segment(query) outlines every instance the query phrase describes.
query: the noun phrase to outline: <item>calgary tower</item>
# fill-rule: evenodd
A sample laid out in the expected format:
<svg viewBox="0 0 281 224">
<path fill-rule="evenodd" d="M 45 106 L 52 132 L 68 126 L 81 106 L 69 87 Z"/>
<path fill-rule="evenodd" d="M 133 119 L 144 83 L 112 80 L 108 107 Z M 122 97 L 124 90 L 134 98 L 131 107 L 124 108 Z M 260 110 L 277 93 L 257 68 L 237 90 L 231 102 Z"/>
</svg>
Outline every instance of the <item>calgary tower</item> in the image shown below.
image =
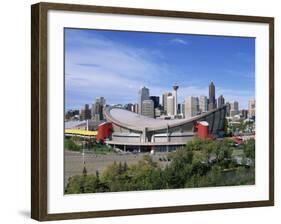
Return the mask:
<svg viewBox="0 0 281 224">
<path fill-rule="evenodd" d="M 175 99 L 174 111 L 174 115 L 177 115 L 177 103 L 178 105 L 177 100 L 177 91 L 179 87 L 176 83 L 173 85 L 173 87 Z"/>
</svg>

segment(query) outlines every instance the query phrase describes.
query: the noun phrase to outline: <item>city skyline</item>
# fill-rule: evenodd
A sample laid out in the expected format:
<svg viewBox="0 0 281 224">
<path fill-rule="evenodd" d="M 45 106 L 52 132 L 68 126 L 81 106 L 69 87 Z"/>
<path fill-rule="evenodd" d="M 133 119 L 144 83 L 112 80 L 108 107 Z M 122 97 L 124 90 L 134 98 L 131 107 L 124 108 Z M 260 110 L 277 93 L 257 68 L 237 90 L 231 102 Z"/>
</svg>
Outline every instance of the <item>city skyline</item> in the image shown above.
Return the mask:
<svg viewBox="0 0 281 224">
<path fill-rule="evenodd" d="M 215 94 L 216 96 L 215 86 L 212 81 L 209 86 L 209 90 L 211 90 L 209 97 L 203 95 L 197 96 L 186 96 L 184 102 L 180 102 L 176 103 L 175 97 L 177 93 L 164 92 L 162 95 L 162 105 L 160 102 L 160 96 L 153 96 L 149 95 L 150 89 L 144 86 L 138 90 L 138 103 L 132 103 L 109 105 L 105 103 L 106 99 L 102 96 L 98 96 L 90 109 L 88 102 L 86 103 L 79 109 L 72 109 L 66 110 L 66 114 L 72 113 L 76 111 L 80 111 L 79 113 L 82 119 L 83 120 L 88 119 L 101 120 L 103 108 L 105 105 L 112 106 L 122 107 L 125 109 L 133 112 L 142 115 L 154 118 L 167 115 L 176 118 L 180 118 L 191 117 L 222 107 L 224 104 L 227 108 L 227 116 L 233 117 L 242 113 L 245 118 L 245 113 L 249 113 L 250 117 L 255 116 L 255 99 L 251 98 L 248 101 L 248 108 L 242 108 L 237 100 L 229 101 L 225 102 L 224 96 L 220 94 L 218 98 L 214 98 Z M 210 103 L 208 103 L 213 97 L 215 108 L 210 107 Z M 87 115 L 86 111 L 88 111 L 91 115 Z M 173 88 L 174 90 L 176 84 L 174 84 Z M 175 89 L 179 89 L 177 85 Z M 92 116 L 89 118 L 85 117 Z M 92 112 L 97 111 L 99 112 Z"/>
<path fill-rule="evenodd" d="M 106 104 L 106 99 L 102 96 L 97 96 L 95 97 L 95 101 L 92 101 L 93 105 L 97 102 L 98 98 L 103 100 L 103 105 L 114 106 L 120 106 L 126 107 L 129 105 L 137 105 L 138 107 L 136 114 L 137 113 L 142 113 L 142 105 L 141 107 L 143 101 L 151 101 L 155 104 L 157 97 L 157 104 L 153 106 L 155 107 L 153 108 L 159 108 L 157 107 L 162 106 L 162 110 L 166 113 L 167 113 L 167 97 L 173 97 L 173 106 L 177 105 L 177 107 L 183 104 L 185 104 L 187 98 L 191 97 L 193 98 L 197 98 L 198 102 L 198 107 L 201 111 L 202 112 L 206 112 L 211 110 L 214 109 L 214 108 L 210 108 L 210 104 L 208 104 L 210 98 L 208 97 L 213 97 L 212 95 L 206 96 L 208 95 L 201 95 L 197 96 L 195 95 L 191 95 L 185 96 L 183 102 L 177 102 L 176 104 L 175 97 L 175 92 L 174 94 L 170 92 L 164 92 L 159 96 L 152 96 L 150 93 L 149 95 L 150 89 L 144 86 L 142 86 L 138 91 L 138 97 L 137 95 L 138 100 L 134 102 L 127 102 L 124 104 L 116 103 L 118 104 Z M 246 108 L 242 108 L 239 101 L 236 100 L 226 101 L 223 95 L 219 93 L 219 96 L 214 98 L 214 100 L 215 108 L 221 107 L 222 105 L 229 104 L 237 103 L 239 110 L 248 110 L 250 106 L 250 101 L 252 105 L 256 104 L 251 102 L 255 102 L 255 98 L 249 98 L 247 102 L 247 106 Z M 76 110 L 80 110 L 84 108 L 85 106 L 89 106 L 91 103 L 87 102 L 85 102 L 78 108 L 67 108 L 66 112 L 67 111 Z M 144 99 L 141 93 L 143 89 L 146 91 L 145 95 Z M 209 86 L 213 86 L 213 88 L 215 87 L 213 82 L 211 82 Z M 175 115 L 175 110 L 173 107 L 173 113 L 171 114 Z M 214 89 L 214 94 L 216 94 L 216 92 Z M 91 110 L 92 108 L 93 107 L 89 108 Z M 174 88 L 174 86 L 171 87 Z"/>
<path fill-rule="evenodd" d="M 164 92 L 172 92 L 172 84 L 177 83 L 180 87 L 178 93 L 178 103 L 182 103 L 186 96 L 208 96 L 208 86 L 211 80 L 216 84 L 217 97 L 222 94 L 226 101 L 238 101 L 240 109 L 248 107 L 248 100 L 255 97 L 254 64 L 254 38 L 249 38 L 204 36 L 198 35 L 163 34 L 135 32 L 100 31 L 95 30 L 65 29 L 65 103 L 66 109 L 80 108 L 86 103 L 91 104 L 96 96 L 104 96 L 109 104 L 124 104 L 137 102 L 137 92 L 141 85 L 150 88 L 150 95 L 161 97 Z M 201 64 L 204 59 L 204 65 Z"/>
</svg>

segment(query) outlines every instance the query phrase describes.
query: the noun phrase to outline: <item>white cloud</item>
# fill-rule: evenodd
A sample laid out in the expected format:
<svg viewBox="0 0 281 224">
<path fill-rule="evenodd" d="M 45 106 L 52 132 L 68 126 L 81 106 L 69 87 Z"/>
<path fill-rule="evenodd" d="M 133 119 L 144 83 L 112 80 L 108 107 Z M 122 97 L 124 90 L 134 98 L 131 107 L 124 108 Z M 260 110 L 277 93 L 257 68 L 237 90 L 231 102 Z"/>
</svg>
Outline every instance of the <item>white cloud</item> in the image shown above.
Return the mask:
<svg viewBox="0 0 281 224">
<path fill-rule="evenodd" d="M 79 36 L 75 35 L 66 43 L 71 47 L 68 47 L 65 56 L 66 57 L 65 64 L 66 71 L 65 82 L 66 91 L 72 92 L 74 96 L 70 96 L 75 98 L 75 94 L 81 96 L 81 95 L 91 97 L 93 101 L 96 96 L 102 95 L 106 97 L 109 103 L 125 103 L 124 101 L 129 100 L 134 102 L 137 98 L 137 91 L 141 85 L 149 85 L 149 80 L 162 80 L 160 79 L 170 74 L 166 64 L 162 64 L 157 61 L 157 56 L 160 52 L 148 51 L 143 49 L 131 48 L 129 46 L 118 44 L 106 39 L 102 39 L 101 37 L 88 37 L 84 35 Z M 77 99 L 70 99 L 66 97 L 67 103 L 75 102 L 77 106 Z M 81 105 L 87 102 L 82 103 L 83 99 L 81 99 Z"/>
<path fill-rule="evenodd" d="M 72 94 L 66 96 L 66 102 L 71 106 L 78 108 L 86 103 L 90 103 L 94 100 L 96 96 L 104 96 L 109 104 L 114 103 L 133 103 L 137 101 L 137 93 L 140 86 L 147 86 L 150 90 L 150 94 L 160 96 L 165 91 L 172 91 L 171 86 L 167 86 L 167 80 L 171 80 L 171 75 L 175 75 L 175 72 L 168 63 L 163 63 L 163 56 L 160 51 L 142 49 L 120 44 L 98 35 L 92 36 L 88 36 L 78 31 L 76 35 L 71 35 L 71 39 L 67 39 L 67 47 L 65 65 L 66 72 L 65 79 L 65 84 L 66 92 Z M 222 93 L 227 101 L 238 100 L 243 109 L 247 105 L 248 99 L 252 97 L 250 92 L 219 88 L 218 86 L 216 93 L 217 97 Z M 203 87 L 194 85 L 186 86 L 181 86 L 179 82 L 180 86 L 178 92 L 179 102 L 183 102 L 184 98 L 190 95 L 197 96 L 204 95 L 208 96 L 208 86 Z M 187 45 L 187 42 L 179 38 L 171 39 L 171 43 Z"/>
<path fill-rule="evenodd" d="M 165 66 L 157 61 L 157 57 L 161 57 L 161 54 L 151 49 L 148 50 L 140 48 L 130 47 L 107 39 L 98 35 L 92 36 L 81 35 L 84 33 L 80 33 L 80 36 L 76 35 L 70 39 L 68 44 L 71 46 L 71 44 L 79 44 L 79 49 L 70 50 L 66 54 L 66 67 L 68 71 L 73 73 L 73 70 L 78 70 L 83 68 L 80 67 L 99 67 L 106 72 L 110 71 L 123 76 L 126 76 L 131 79 L 138 77 L 143 77 L 143 79 L 152 75 L 160 75 L 167 74 L 167 71 L 165 71 Z M 74 65 L 81 65 L 78 67 L 74 67 Z"/>
<path fill-rule="evenodd" d="M 186 45 L 190 44 L 186 41 L 182 39 L 178 38 L 173 38 L 175 39 L 171 39 L 170 42 L 171 43 L 176 44 Z"/>
</svg>

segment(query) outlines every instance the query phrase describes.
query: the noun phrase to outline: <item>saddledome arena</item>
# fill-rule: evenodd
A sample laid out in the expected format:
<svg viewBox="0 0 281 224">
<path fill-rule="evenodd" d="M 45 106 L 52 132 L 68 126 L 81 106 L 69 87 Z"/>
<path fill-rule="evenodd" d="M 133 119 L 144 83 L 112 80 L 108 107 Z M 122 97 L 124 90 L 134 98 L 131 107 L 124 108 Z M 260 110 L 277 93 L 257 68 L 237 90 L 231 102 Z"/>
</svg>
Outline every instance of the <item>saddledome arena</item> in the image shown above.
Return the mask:
<svg viewBox="0 0 281 224">
<path fill-rule="evenodd" d="M 226 105 L 219 108 L 188 119 L 180 119 L 168 120 L 151 118 L 117 107 L 105 107 L 104 114 L 107 121 L 112 123 L 113 133 L 112 131 L 111 139 L 106 141 L 106 143 L 116 148 L 126 151 L 126 150 L 135 151 L 146 151 L 150 150 L 163 151 L 169 151 L 184 145 L 196 135 L 196 124 L 201 121 L 206 121 L 208 124 L 208 131 L 210 135 L 215 135 L 224 129 L 224 125 L 226 112 Z"/>
</svg>

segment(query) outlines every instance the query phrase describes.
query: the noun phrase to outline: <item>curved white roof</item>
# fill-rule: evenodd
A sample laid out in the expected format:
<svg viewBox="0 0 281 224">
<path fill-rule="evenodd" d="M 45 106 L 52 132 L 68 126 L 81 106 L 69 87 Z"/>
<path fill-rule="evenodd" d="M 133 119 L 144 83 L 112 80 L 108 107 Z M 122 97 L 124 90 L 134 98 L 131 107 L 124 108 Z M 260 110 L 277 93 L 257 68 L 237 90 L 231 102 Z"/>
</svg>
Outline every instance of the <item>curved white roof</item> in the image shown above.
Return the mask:
<svg viewBox="0 0 281 224">
<path fill-rule="evenodd" d="M 221 108 L 196 116 L 193 117 L 188 119 L 175 119 L 171 120 L 157 119 L 151 118 L 144 116 L 138 114 L 121 108 L 111 107 L 107 107 L 104 112 L 107 119 L 108 120 L 120 126 L 135 130 L 139 130 L 141 131 L 145 128 L 147 128 L 151 130 L 155 130 L 164 129 L 168 127 L 166 126 L 173 127 L 178 126 L 189 122 L 193 122 L 210 114 L 216 111 L 221 109 Z"/>
<path fill-rule="evenodd" d="M 140 128 L 146 128 L 144 127 L 150 128 L 160 126 L 165 126 L 177 123 L 180 121 L 184 120 L 182 119 L 167 120 L 161 119 L 156 119 L 145 116 L 126 110 L 119 108 L 114 108 L 110 110 L 110 115 L 115 119 L 129 126 L 134 126 Z"/>
</svg>

